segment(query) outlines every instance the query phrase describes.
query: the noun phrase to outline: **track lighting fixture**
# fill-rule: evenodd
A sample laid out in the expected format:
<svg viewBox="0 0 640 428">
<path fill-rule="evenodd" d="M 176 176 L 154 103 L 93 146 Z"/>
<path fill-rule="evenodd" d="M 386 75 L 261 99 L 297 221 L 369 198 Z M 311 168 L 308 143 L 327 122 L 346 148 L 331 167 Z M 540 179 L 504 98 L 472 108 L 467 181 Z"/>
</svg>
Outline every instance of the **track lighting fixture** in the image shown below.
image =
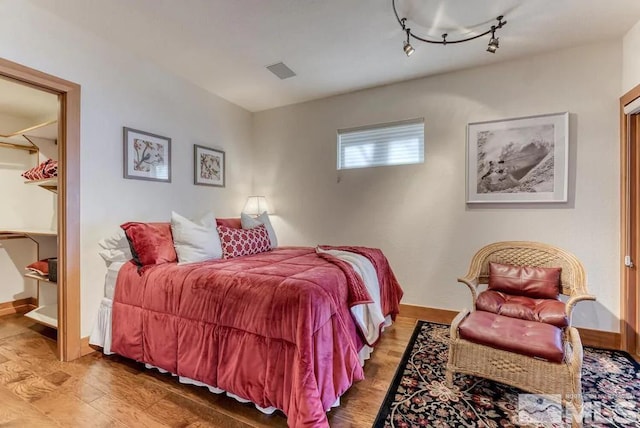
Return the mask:
<svg viewBox="0 0 640 428">
<path fill-rule="evenodd" d="M 477 39 L 486 35 L 491 34 L 490 40 L 488 44 L 487 51 L 491 53 L 495 53 L 499 47 L 499 39 L 496 35 L 496 31 L 500 29 L 507 24 L 507 22 L 502 15 L 497 17 L 497 24 L 491 26 L 491 28 L 479 34 L 473 36 L 460 39 L 452 40 L 447 39 L 448 34 L 444 33 L 441 40 L 426 39 L 413 33 L 406 25 L 407 21 L 406 17 L 400 18 L 396 9 L 395 0 L 391 0 L 395 15 L 403 31 L 406 32 L 407 38 L 403 45 L 403 50 L 407 56 L 411 56 L 415 50 L 410 43 L 410 37 L 428 43 L 444 45 L 451 44 L 461 43 Z"/>
<path fill-rule="evenodd" d="M 490 40 L 488 44 L 487 51 L 491 53 L 495 53 L 499 47 L 499 39 L 495 37 L 495 26 L 492 26 L 492 34 Z"/>
<path fill-rule="evenodd" d="M 499 46 L 499 39 L 495 38 L 491 38 L 487 48 L 487 51 L 491 53 L 495 53 Z"/>
<path fill-rule="evenodd" d="M 403 49 L 405 53 L 408 57 L 412 55 L 413 54 L 415 50 L 411 45 L 409 40 L 410 34 L 410 29 L 406 29 L 407 35 L 407 39 L 403 44 Z"/>
</svg>

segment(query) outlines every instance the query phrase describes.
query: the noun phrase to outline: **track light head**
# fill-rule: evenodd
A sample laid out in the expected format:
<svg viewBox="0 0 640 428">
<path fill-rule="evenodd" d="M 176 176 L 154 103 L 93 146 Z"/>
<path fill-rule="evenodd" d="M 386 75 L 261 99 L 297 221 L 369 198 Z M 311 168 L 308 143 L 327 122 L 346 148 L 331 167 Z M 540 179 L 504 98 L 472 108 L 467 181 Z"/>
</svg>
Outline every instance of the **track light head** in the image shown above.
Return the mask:
<svg viewBox="0 0 640 428">
<path fill-rule="evenodd" d="M 403 45 L 403 49 L 406 55 L 409 57 L 415 52 L 415 49 L 411 46 L 410 41 L 410 37 L 411 33 L 409 27 L 405 29 L 407 37 L 406 40 Z"/>
<path fill-rule="evenodd" d="M 406 55 L 409 57 L 415 52 L 415 50 L 411 45 L 409 42 L 405 41 L 404 44 L 403 49 Z"/>
<path fill-rule="evenodd" d="M 499 47 L 499 39 L 494 37 L 492 37 L 489 42 L 487 49 L 487 51 L 491 53 L 495 53 Z"/>
</svg>

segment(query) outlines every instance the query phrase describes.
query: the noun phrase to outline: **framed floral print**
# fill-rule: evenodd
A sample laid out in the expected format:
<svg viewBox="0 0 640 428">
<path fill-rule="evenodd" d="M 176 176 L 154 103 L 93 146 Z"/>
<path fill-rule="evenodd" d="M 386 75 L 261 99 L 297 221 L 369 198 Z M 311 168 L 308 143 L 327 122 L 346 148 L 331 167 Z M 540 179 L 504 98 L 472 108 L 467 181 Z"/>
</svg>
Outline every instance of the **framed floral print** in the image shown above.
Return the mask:
<svg viewBox="0 0 640 428">
<path fill-rule="evenodd" d="M 165 182 L 171 182 L 171 138 L 161 136 L 130 128 L 123 127 L 124 159 L 124 178 Z"/>
<path fill-rule="evenodd" d="M 194 184 L 199 185 L 204 185 L 221 187 L 225 187 L 225 153 L 224 151 L 198 145 L 194 145 Z"/>
</svg>

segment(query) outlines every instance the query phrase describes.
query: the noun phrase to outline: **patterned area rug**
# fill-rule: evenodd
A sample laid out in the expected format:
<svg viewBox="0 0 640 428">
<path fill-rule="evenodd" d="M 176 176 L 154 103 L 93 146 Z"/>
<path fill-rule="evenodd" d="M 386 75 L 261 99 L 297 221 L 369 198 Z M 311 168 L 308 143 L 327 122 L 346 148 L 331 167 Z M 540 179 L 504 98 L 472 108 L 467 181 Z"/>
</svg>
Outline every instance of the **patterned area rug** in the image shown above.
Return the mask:
<svg viewBox="0 0 640 428">
<path fill-rule="evenodd" d="M 419 321 L 409 343 L 373 427 L 466 427 L 570 427 L 570 413 L 564 412 L 561 407 L 543 396 L 532 395 L 515 388 L 484 379 L 459 374 L 455 376 L 453 389 L 447 388 L 445 380 L 445 369 L 448 353 L 449 325 Z M 585 347 L 582 384 L 585 407 L 583 423 L 585 427 L 640 427 L 640 367 L 627 353 Z"/>
</svg>

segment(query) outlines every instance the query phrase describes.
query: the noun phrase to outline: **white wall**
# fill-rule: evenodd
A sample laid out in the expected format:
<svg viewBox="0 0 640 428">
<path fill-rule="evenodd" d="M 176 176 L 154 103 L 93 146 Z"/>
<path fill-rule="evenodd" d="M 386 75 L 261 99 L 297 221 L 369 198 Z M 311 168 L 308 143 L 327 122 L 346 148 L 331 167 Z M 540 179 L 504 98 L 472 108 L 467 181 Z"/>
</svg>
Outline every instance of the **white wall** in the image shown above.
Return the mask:
<svg viewBox="0 0 640 428">
<path fill-rule="evenodd" d="M 621 85 L 621 42 L 609 42 L 397 84 L 261 112 L 254 115 L 255 191 L 268 197 L 279 215 L 273 219 L 281 244 L 357 244 L 382 248 L 389 259 L 405 291 L 404 303 L 456 310 L 470 305 L 469 291 L 455 279 L 465 274 L 472 254 L 486 243 L 502 240 L 534 240 L 555 244 L 575 253 L 587 267 L 590 291 L 598 297 L 597 304 L 581 304 L 574 313 L 576 325 L 617 332 L 619 308 L 618 98 Z M 482 207 L 465 205 L 465 158 L 466 124 L 472 122 L 557 112 L 570 111 L 570 203 L 552 205 L 512 205 Z M 417 117 L 425 117 L 425 164 L 336 172 L 336 129 Z"/>
<path fill-rule="evenodd" d="M 622 84 L 623 94 L 627 92 L 640 83 L 640 20 L 626 34 L 623 39 L 623 57 Z"/>
<path fill-rule="evenodd" d="M 212 208 L 221 216 L 237 215 L 251 189 L 252 161 L 250 141 L 251 117 L 250 113 L 165 72 L 136 56 L 125 52 L 68 23 L 27 1 L 21 0 L 5 0 L 0 3 L 0 16 L 8 17 L 0 28 L 0 57 L 17 62 L 77 83 L 82 86 L 81 111 L 81 331 L 83 337 L 89 335 L 103 292 L 105 267 L 97 252 L 97 241 L 115 231 L 120 223 L 131 220 L 168 220 L 172 209 L 190 216 Z M 172 138 L 172 184 L 122 179 L 122 126 L 137 128 Z M 193 143 L 224 149 L 227 156 L 227 188 L 216 188 L 193 185 Z"/>
<path fill-rule="evenodd" d="M 28 239 L 11 239 L 9 240 L 0 240 L 0 271 L 2 274 L 0 282 L 0 303 L 11 302 L 25 298 L 37 296 L 36 287 L 36 281 L 23 276 L 25 267 L 36 260 L 37 255 L 35 243 Z"/>
</svg>

